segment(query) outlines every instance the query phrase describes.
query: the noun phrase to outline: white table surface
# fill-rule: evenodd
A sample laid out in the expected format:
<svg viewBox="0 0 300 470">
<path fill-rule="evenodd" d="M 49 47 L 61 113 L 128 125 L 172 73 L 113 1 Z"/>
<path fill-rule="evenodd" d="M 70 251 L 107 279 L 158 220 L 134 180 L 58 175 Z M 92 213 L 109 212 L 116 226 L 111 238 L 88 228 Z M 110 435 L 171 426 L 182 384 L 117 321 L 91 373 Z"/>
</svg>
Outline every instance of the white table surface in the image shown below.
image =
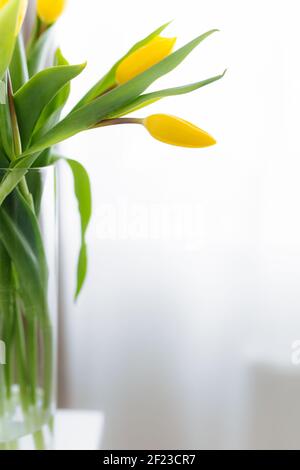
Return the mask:
<svg viewBox="0 0 300 470">
<path fill-rule="evenodd" d="M 55 423 L 55 450 L 96 450 L 100 449 L 103 436 L 104 426 L 104 417 L 103 413 L 96 411 L 89 411 L 59 410 L 57 413 Z"/>
</svg>

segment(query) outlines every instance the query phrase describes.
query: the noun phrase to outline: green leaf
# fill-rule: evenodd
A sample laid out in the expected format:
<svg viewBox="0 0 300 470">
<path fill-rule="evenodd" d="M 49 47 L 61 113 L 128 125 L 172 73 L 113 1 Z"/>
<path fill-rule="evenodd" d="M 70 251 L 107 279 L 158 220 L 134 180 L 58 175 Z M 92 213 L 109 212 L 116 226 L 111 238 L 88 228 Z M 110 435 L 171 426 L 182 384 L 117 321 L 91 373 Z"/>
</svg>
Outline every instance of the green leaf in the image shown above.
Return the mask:
<svg viewBox="0 0 300 470">
<path fill-rule="evenodd" d="M 20 5 L 20 0 L 10 0 L 5 6 L 0 9 L 0 80 L 2 79 L 6 71 L 9 66 L 13 53 L 16 40 L 16 34 L 15 34 L 17 25 Z"/>
<path fill-rule="evenodd" d="M 77 287 L 75 296 L 75 300 L 77 300 L 84 284 L 85 278 L 86 278 L 88 261 L 87 256 L 87 246 L 85 242 L 82 242 L 78 261 L 77 274 Z"/>
<path fill-rule="evenodd" d="M 7 157 L 1 148 L 1 144 L 0 147 L 0 168 L 8 168 L 10 163 Z"/>
<path fill-rule="evenodd" d="M 51 26 L 45 30 L 42 34 L 33 44 L 29 51 L 27 59 L 28 63 L 29 76 L 31 77 L 45 68 L 48 60 L 49 60 L 49 54 L 52 45 L 51 41 L 51 37 L 53 32 L 53 27 Z"/>
<path fill-rule="evenodd" d="M 10 69 L 10 76 L 11 76 L 13 92 L 15 93 L 27 82 L 29 77 L 28 72 L 26 54 L 24 45 L 23 36 L 20 34 L 18 37 L 14 50 L 13 56 L 11 61 L 9 71 Z"/>
<path fill-rule="evenodd" d="M 11 344 L 14 336 L 14 321 L 15 317 L 13 308 L 14 304 L 13 300 L 15 292 L 13 281 L 12 269 L 12 265 L 10 257 L 1 241 L 0 242 L 0 321 L 1 337 L 6 345 L 6 363 L 10 364 L 13 348 Z M 5 367 L 4 370 L 5 379 L 8 389 L 11 384 L 11 367 Z"/>
<path fill-rule="evenodd" d="M 39 155 L 39 153 L 22 158 L 16 159 L 11 163 L 11 167 L 8 169 L 6 174 L 3 178 L 0 184 L 0 208 L 7 196 L 8 196 L 18 184 L 26 174 L 28 170 L 34 163 Z"/>
<path fill-rule="evenodd" d="M 3 94 L 2 99 L 0 103 L 0 140 L 1 146 L 6 155 L 10 158 L 14 153 L 13 133 L 12 130 L 10 110 L 9 104 L 8 89 L 8 78 L 7 73 L 4 79 L 1 83 L 3 87 Z"/>
<path fill-rule="evenodd" d="M 38 157 L 34 162 L 32 166 L 34 168 L 42 168 L 50 165 L 51 163 L 51 149 L 46 149 L 46 150 L 40 153 Z"/>
<path fill-rule="evenodd" d="M 11 264 L 10 258 L 4 246 L 0 240 L 0 317 L 8 314 L 10 302 L 11 290 L 12 283 Z"/>
<path fill-rule="evenodd" d="M 105 76 L 99 81 L 95 85 L 78 103 L 75 107 L 73 111 L 92 101 L 114 85 L 115 83 L 115 76 L 118 65 L 127 57 L 132 53 L 138 49 L 144 46 L 164 31 L 171 22 L 167 22 L 158 28 L 146 37 L 135 44 L 122 58 L 118 60 Z"/>
<path fill-rule="evenodd" d="M 92 203 L 90 182 L 88 174 L 83 166 L 78 162 L 67 158 L 66 160 L 71 169 L 74 180 L 74 187 L 76 198 L 77 198 L 81 224 L 81 247 L 79 257 L 77 273 L 77 285 L 75 297 L 77 299 L 82 288 L 87 274 L 87 252 L 85 236 L 91 218 L 92 208 Z"/>
<path fill-rule="evenodd" d="M 92 127 L 97 123 L 106 118 L 109 114 L 116 113 L 121 109 L 130 104 L 150 86 L 153 82 L 175 69 L 201 42 L 217 30 L 211 30 L 195 39 L 180 49 L 176 51 L 157 64 L 153 66 L 138 76 L 98 98 L 78 110 L 71 113 L 44 136 L 33 144 L 23 155 L 41 151 L 58 143 L 76 134 Z"/>
<path fill-rule="evenodd" d="M 59 66 L 51 67 L 40 72 L 29 80 L 15 95 L 15 106 L 18 119 L 19 127 L 23 148 L 26 149 L 29 143 L 35 127 L 42 112 L 46 106 L 67 83 L 81 73 L 85 67 L 85 63 L 81 65 L 67 66 Z"/>
<path fill-rule="evenodd" d="M 72 172 L 74 183 L 74 189 L 78 204 L 78 208 L 80 217 L 81 231 L 81 245 L 77 268 L 77 284 L 75 296 L 75 299 L 77 299 L 82 289 L 87 273 L 87 255 L 86 232 L 89 225 L 92 213 L 92 200 L 90 180 L 87 172 L 83 166 L 78 161 L 56 155 L 58 156 L 53 156 L 53 161 L 63 160 L 68 164 Z"/>
<path fill-rule="evenodd" d="M 32 251 L 37 259 L 37 263 L 39 267 L 40 277 L 44 285 L 46 285 L 48 281 L 48 270 L 42 237 L 40 230 L 39 222 L 36 216 L 18 189 L 7 199 L 7 200 L 4 206 L 3 206 L 13 220 L 16 227 L 20 230 L 30 246 Z"/>
<path fill-rule="evenodd" d="M 6 96 L 7 90 L 6 81 L 1 80 L 0 83 L 0 104 L 6 104 Z"/>
<path fill-rule="evenodd" d="M 35 240 L 26 238 L 29 233 L 25 234 L 24 227 L 18 224 L 19 211 L 15 218 L 7 208 L 0 207 L 0 222 L 1 228 L 0 235 L 0 239 L 13 262 L 18 275 L 22 297 L 25 307 L 26 315 L 33 316 L 46 314 L 47 310 L 47 282 L 45 278 L 46 269 L 44 265 L 40 263 L 40 260 L 35 251 Z M 28 218 L 27 223 L 31 222 Z M 27 218 L 29 213 L 25 214 Z M 23 210 L 25 206 L 21 210 Z"/>
<path fill-rule="evenodd" d="M 118 111 L 118 113 L 109 116 L 109 118 L 118 117 L 124 116 L 128 114 L 143 108 L 165 97 L 176 96 L 186 94 L 194 91 L 200 88 L 208 85 L 212 83 L 221 79 L 225 75 L 226 71 L 221 74 L 208 79 L 191 84 L 183 86 L 166 89 L 142 95 L 139 97 L 132 103 L 128 106 Z"/>
<path fill-rule="evenodd" d="M 35 127 L 35 131 L 32 140 L 33 142 L 50 130 L 53 126 L 57 124 L 60 118 L 63 109 L 69 97 L 71 89 L 71 84 L 69 81 L 55 96 L 48 104 L 44 109 Z M 62 54 L 60 49 L 57 49 L 55 56 L 55 66 L 67 66 L 70 64 L 68 62 Z"/>
</svg>

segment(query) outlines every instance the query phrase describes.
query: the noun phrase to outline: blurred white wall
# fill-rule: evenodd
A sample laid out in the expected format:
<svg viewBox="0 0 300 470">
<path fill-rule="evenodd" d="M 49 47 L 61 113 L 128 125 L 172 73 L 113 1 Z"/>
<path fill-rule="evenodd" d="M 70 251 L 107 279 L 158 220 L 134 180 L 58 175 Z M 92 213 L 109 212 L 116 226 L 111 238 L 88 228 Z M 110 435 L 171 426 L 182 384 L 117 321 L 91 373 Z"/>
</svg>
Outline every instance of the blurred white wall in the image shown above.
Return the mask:
<svg viewBox="0 0 300 470">
<path fill-rule="evenodd" d="M 300 233 L 299 210 L 300 193 L 299 110 L 299 2 L 291 0 L 240 1 L 236 0 L 165 0 L 114 2 L 70 0 L 68 12 L 60 22 L 59 33 L 63 53 L 73 62 L 89 61 L 87 71 L 74 82 L 73 103 L 134 42 L 164 22 L 175 18 L 167 33 L 178 36 L 178 46 L 214 26 L 222 30 L 202 44 L 179 70 L 164 78 L 155 88 L 192 82 L 229 69 L 224 80 L 185 97 L 170 98 L 153 105 L 151 110 L 172 113 L 193 121 L 217 137 L 219 145 L 204 151 L 173 148 L 154 141 L 140 128 L 122 126 L 89 132 L 72 139 L 62 147 L 66 154 L 83 162 L 90 172 L 93 187 L 94 215 L 88 236 L 90 263 L 87 284 L 76 306 L 72 301 L 74 286 L 74 261 L 78 248 L 76 207 L 71 194 L 71 178 L 66 170 L 62 175 L 62 297 L 61 320 L 63 331 L 60 378 L 61 403 L 70 407 L 102 409 L 106 415 L 105 448 L 219 448 L 300 447 L 300 437 L 297 427 L 300 416 L 299 406 L 300 368 L 291 363 L 292 342 L 300 338 Z"/>
</svg>

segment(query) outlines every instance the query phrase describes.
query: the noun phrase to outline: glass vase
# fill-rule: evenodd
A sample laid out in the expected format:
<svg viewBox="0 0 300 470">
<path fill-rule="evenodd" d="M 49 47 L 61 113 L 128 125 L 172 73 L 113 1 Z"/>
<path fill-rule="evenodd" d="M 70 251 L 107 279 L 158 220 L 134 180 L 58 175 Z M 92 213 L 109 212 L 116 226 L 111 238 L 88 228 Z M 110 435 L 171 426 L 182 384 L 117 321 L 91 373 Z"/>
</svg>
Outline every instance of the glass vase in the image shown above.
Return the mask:
<svg viewBox="0 0 300 470">
<path fill-rule="evenodd" d="M 53 444 L 52 438 L 55 407 L 55 368 L 57 305 L 57 283 L 56 260 L 57 234 L 55 171 L 55 167 L 47 167 L 40 169 L 30 169 L 26 172 L 16 169 L 10 170 L 0 169 L 0 181 L 5 184 L 5 178 L 13 176 L 19 182 L 15 189 L 5 200 L 0 207 L 0 449 L 40 450 L 51 449 Z"/>
</svg>

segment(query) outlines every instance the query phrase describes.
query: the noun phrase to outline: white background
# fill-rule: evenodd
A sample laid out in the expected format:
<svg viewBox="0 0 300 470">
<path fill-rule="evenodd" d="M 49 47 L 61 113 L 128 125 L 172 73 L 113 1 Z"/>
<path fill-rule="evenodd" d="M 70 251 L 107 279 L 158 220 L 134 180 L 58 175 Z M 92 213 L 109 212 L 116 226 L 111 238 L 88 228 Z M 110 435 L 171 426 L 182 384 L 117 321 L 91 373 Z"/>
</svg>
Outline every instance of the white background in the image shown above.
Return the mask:
<svg viewBox="0 0 300 470">
<path fill-rule="evenodd" d="M 299 107 L 300 99 L 299 10 L 297 1 L 179 0 L 126 1 L 70 0 L 68 12 L 60 22 L 58 30 L 63 53 L 74 63 L 88 60 L 88 69 L 74 84 L 73 103 L 135 42 L 161 24 L 175 18 L 166 34 L 178 36 L 178 47 L 204 31 L 217 27 L 221 32 L 206 40 L 177 71 L 164 78 L 155 88 L 192 82 L 228 70 L 223 80 L 184 97 L 168 98 L 137 115 L 156 111 L 176 114 L 194 122 L 217 137 L 218 145 L 206 150 L 189 150 L 165 146 L 151 139 L 143 129 L 135 126 L 102 129 L 77 136 L 62 146 L 66 154 L 83 162 L 91 174 L 95 214 L 88 234 L 90 262 L 87 284 L 76 306 L 71 302 L 74 286 L 74 261 L 78 248 L 76 207 L 71 195 L 71 180 L 67 171 L 62 174 L 62 197 L 63 215 L 61 324 L 63 328 L 60 357 L 60 400 L 64 406 L 101 409 L 106 413 L 105 448 L 219 448 L 300 447 L 299 423 L 300 367 L 291 363 L 292 343 L 300 337 L 300 237 L 299 206 L 300 196 Z"/>
</svg>

